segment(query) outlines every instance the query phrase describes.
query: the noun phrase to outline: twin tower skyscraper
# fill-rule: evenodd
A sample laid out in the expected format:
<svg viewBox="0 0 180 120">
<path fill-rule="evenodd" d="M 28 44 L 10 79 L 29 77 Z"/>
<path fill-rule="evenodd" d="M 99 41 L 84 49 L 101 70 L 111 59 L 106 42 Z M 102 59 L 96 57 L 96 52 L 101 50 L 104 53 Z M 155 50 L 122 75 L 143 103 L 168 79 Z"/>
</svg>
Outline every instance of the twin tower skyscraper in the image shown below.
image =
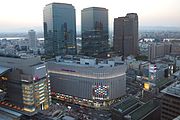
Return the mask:
<svg viewBox="0 0 180 120">
<path fill-rule="evenodd" d="M 77 54 L 76 37 L 76 19 L 75 8 L 71 4 L 59 3 L 50 3 L 45 6 L 43 11 L 44 17 L 44 26 L 45 50 L 45 54 L 52 57 L 53 56 L 71 54 L 71 55 L 76 54 Z M 96 7 L 89 7 L 91 8 L 86 8 L 81 11 L 81 33 L 82 41 L 81 54 L 89 56 L 97 56 L 100 54 L 108 52 L 110 49 L 109 50 L 108 40 L 109 36 L 108 27 L 108 10 L 104 8 Z M 121 50 L 119 49 L 117 50 L 122 52 L 125 50 Z M 125 40 L 123 39 L 113 39 L 116 40 Z M 122 38 L 126 38 L 125 36 L 121 36 Z M 123 48 L 121 44 L 119 47 Z M 116 49 L 118 48 L 116 44 Z M 116 36 L 115 33 L 114 36 Z M 114 42 L 117 43 L 119 42 Z"/>
</svg>

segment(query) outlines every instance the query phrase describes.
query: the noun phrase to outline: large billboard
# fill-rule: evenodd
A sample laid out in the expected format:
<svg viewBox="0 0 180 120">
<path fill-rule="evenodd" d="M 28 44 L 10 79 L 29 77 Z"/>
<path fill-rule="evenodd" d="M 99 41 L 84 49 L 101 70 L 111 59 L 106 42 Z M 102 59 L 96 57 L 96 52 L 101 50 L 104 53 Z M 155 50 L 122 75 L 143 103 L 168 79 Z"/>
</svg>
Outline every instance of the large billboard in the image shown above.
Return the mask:
<svg viewBox="0 0 180 120">
<path fill-rule="evenodd" d="M 47 72 L 45 64 L 42 64 L 34 66 L 34 72 L 33 79 L 35 80 L 42 79 L 40 78 L 46 77 L 47 73 Z"/>
<path fill-rule="evenodd" d="M 93 94 L 93 99 L 105 100 L 109 99 L 109 86 L 107 85 L 94 85 L 92 86 Z"/>
<path fill-rule="evenodd" d="M 156 64 L 149 64 L 149 80 L 156 80 L 156 76 L 157 68 Z"/>
</svg>

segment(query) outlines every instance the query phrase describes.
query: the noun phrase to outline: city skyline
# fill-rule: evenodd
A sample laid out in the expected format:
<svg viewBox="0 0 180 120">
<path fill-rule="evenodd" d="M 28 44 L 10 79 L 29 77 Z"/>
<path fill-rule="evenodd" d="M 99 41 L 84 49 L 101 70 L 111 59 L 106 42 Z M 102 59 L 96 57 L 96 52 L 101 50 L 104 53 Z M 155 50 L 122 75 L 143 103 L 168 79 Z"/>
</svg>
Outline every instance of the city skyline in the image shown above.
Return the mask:
<svg viewBox="0 0 180 120">
<path fill-rule="evenodd" d="M 104 7 L 108 9 L 109 11 L 109 27 L 111 32 L 113 24 L 113 19 L 118 17 L 123 16 L 127 13 L 137 13 L 139 16 L 140 23 L 140 27 L 145 26 L 161 26 L 176 27 L 180 27 L 180 14 L 177 14 L 180 10 L 179 6 L 180 2 L 179 0 L 162 0 L 154 1 L 156 0 L 146 1 L 141 0 L 133 1 L 108 1 L 104 2 L 103 0 L 96 1 L 94 0 L 88 1 L 86 0 L 78 2 L 74 0 L 55 0 L 57 1 L 45 0 L 47 1 L 42 0 L 34 1 L 36 0 L 27 1 L 19 0 L 13 1 L 8 0 L 4 1 L 1 1 L 0 8 L 1 11 L 7 11 L 5 12 L 1 12 L 0 14 L 1 18 L 0 21 L 0 25 L 1 27 L 0 32 L 7 32 L 26 31 L 29 29 L 34 29 L 39 31 L 43 31 L 43 8 L 46 4 L 54 2 L 68 3 L 73 5 L 75 7 L 76 11 L 76 20 L 77 30 L 79 30 L 81 25 L 81 11 L 83 8 L 92 7 Z"/>
</svg>

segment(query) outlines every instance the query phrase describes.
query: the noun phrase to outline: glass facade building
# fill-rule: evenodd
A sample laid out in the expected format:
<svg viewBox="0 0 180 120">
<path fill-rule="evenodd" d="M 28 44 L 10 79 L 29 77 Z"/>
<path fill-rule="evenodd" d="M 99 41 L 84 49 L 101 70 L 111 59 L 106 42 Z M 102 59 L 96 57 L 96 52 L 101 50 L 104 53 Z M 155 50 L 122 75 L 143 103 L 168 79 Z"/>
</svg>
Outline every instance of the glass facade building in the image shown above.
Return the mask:
<svg viewBox="0 0 180 120">
<path fill-rule="evenodd" d="M 109 38 L 108 31 L 108 10 L 105 8 L 93 7 L 89 7 L 91 8 L 86 8 L 81 11 L 81 19 L 82 43 L 82 49 L 81 53 L 88 56 L 97 56 L 97 55 L 102 53 L 108 51 L 108 36 Z"/>
<path fill-rule="evenodd" d="M 76 27 L 75 12 L 75 8 L 71 4 L 57 3 L 53 3 L 46 5 L 44 8 L 43 15 L 44 13 L 44 29 L 45 47 L 45 51 L 46 55 L 51 56 L 61 55 L 66 54 L 76 54 Z"/>
</svg>

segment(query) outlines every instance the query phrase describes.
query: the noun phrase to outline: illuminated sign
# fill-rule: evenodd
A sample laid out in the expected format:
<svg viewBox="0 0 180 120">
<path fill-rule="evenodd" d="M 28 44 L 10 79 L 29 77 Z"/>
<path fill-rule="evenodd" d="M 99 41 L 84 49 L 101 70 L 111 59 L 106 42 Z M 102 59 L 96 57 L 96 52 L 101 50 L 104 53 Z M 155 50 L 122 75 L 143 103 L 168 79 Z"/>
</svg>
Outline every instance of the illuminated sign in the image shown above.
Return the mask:
<svg viewBox="0 0 180 120">
<path fill-rule="evenodd" d="M 40 78 L 38 76 L 34 76 L 33 79 L 34 80 L 38 80 Z"/>
<path fill-rule="evenodd" d="M 93 87 L 92 85 L 93 93 L 93 99 L 99 99 L 100 100 L 109 99 L 109 86 L 105 85 L 94 85 Z"/>
<path fill-rule="evenodd" d="M 148 83 L 144 83 L 144 90 L 149 90 L 150 88 L 150 84 Z"/>
<path fill-rule="evenodd" d="M 157 67 L 156 64 L 149 64 L 149 80 L 155 80 L 156 78 Z"/>
<path fill-rule="evenodd" d="M 46 67 L 44 64 L 43 66 L 37 67 L 36 70 L 38 70 Z"/>
<path fill-rule="evenodd" d="M 25 82 L 30 82 L 27 80 L 23 80 L 23 79 L 20 81 Z"/>
<path fill-rule="evenodd" d="M 9 80 L 5 77 L 1 77 L 2 80 Z"/>
<path fill-rule="evenodd" d="M 66 69 L 61 69 L 62 71 L 71 72 L 75 72 L 77 71 Z"/>
<path fill-rule="evenodd" d="M 157 70 L 156 63 L 155 65 L 151 65 L 150 63 L 149 68 L 149 72 L 151 72 L 155 73 Z"/>
</svg>

